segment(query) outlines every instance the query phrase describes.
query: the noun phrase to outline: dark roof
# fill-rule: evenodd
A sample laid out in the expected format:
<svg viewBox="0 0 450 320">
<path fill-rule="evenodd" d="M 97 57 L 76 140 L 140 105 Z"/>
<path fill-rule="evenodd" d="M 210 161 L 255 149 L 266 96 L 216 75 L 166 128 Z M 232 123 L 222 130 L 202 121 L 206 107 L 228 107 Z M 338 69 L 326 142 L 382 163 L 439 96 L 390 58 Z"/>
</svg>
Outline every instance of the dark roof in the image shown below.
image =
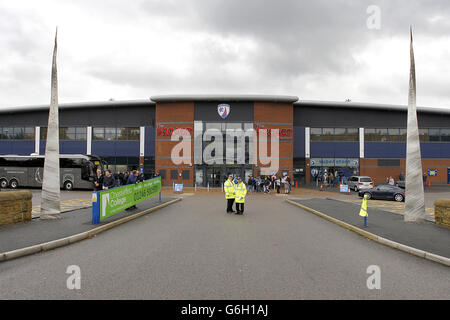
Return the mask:
<svg viewBox="0 0 450 320">
<path fill-rule="evenodd" d="M 154 106 L 159 102 L 209 101 L 227 102 L 240 101 L 277 102 L 281 102 L 292 103 L 296 106 L 324 107 L 333 108 L 370 109 L 407 112 L 407 105 L 396 105 L 356 102 L 317 101 L 305 100 L 299 100 L 297 96 L 275 95 L 159 95 L 153 96 L 149 99 L 112 101 L 94 102 L 66 103 L 59 104 L 60 110 L 69 109 L 97 108 L 141 106 Z M 34 106 L 20 106 L 16 107 L 0 108 L 0 114 L 26 112 L 40 111 L 49 109 L 49 105 L 36 105 Z M 418 107 L 418 112 L 425 113 L 450 114 L 450 108 Z"/>
<path fill-rule="evenodd" d="M 378 110 L 395 111 L 406 112 L 409 106 L 405 105 L 400 105 L 378 104 L 374 103 L 352 102 L 321 101 L 301 100 L 294 103 L 294 106 L 309 106 L 314 107 L 337 108 L 360 109 L 371 109 Z M 442 108 L 426 107 L 422 107 L 418 106 L 417 111 L 421 113 L 431 113 L 446 114 L 450 114 L 450 108 Z"/>
<path fill-rule="evenodd" d="M 147 105 L 152 106 L 156 105 L 155 102 L 151 101 L 147 99 L 141 99 L 139 100 L 123 100 L 119 101 L 111 100 L 113 101 L 91 102 L 67 103 L 63 103 L 59 104 L 59 109 L 63 110 L 66 109 L 72 109 L 95 108 L 121 107 L 136 106 L 142 106 Z M 49 109 L 49 105 L 24 106 L 0 108 L 0 113 L 8 113 L 29 112 L 40 111 Z"/>
<path fill-rule="evenodd" d="M 278 95 L 261 95 L 257 94 L 237 95 L 211 94 L 213 95 L 158 95 L 149 97 L 151 100 L 157 102 L 181 102 L 214 101 L 221 102 L 244 101 L 267 102 L 281 102 L 292 103 L 299 100 L 298 96 Z"/>
</svg>

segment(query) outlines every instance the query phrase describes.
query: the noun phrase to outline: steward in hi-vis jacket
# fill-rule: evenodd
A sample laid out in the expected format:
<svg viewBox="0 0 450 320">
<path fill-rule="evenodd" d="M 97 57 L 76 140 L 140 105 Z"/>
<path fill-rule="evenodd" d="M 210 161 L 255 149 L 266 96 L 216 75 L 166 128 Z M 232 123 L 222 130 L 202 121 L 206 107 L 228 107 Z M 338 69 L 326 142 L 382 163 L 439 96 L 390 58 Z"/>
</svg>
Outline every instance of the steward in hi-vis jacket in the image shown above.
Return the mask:
<svg viewBox="0 0 450 320">
<path fill-rule="evenodd" d="M 238 177 L 238 182 L 235 186 L 235 192 L 236 210 L 236 214 L 243 214 L 244 210 L 245 197 L 247 193 L 247 189 L 246 186 L 240 177 Z"/>
<path fill-rule="evenodd" d="M 233 181 L 233 176 L 229 174 L 228 178 L 229 179 L 225 181 L 224 186 L 225 195 L 227 202 L 227 213 L 232 213 L 234 212 L 232 207 L 235 200 L 235 185 Z"/>
</svg>

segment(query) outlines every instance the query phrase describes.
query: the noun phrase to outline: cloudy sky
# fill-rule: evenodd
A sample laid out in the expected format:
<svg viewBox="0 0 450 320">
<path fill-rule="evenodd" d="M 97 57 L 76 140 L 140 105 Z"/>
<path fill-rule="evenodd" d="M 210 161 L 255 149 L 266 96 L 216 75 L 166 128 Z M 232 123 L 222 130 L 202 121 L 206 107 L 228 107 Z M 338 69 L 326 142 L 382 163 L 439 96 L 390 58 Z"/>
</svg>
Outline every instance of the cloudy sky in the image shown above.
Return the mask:
<svg viewBox="0 0 450 320">
<path fill-rule="evenodd" d="M 50 100 L 50 73 L 55 27 L 58 26 L 58 58 L 59 102 L 70 102 L 145 99 L 153 95 L 166 94 L 282 94 L 295 95 L 305 100 L 355 101 L 381 103 L 407 104 L 409 68 L 409 26 L 413 25 L 418 94 L 417 103 L 422 106 L 450 108 L 450 2 L 446 0 L 328 0 L 303 1 L 299 0 L 135 0 L 131 1 L 107 0 L 42 0 L 36 1 L 0 0 L 0 108 L 25 105 L 48 104 Z"/>
</svg>

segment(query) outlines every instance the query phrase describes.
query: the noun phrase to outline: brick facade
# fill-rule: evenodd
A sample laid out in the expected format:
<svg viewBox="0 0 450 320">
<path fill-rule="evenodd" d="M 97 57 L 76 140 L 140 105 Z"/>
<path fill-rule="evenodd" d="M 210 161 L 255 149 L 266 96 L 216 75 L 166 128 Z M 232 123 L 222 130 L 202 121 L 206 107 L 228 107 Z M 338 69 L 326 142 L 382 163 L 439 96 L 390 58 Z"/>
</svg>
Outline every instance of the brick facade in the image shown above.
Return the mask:
<svg viewBox="0 0 450 320">
<path fill-rule="evenodd" d="M 279 166 L 280 168 L 277 174 L 280 175 L 282 171 L 288 171 L 291 181 L 293 181 L 293 103 L 262 102 L 254 102 L 254 129 L 278 129 L 284 133 L 279 135 Z M 269 154 L 271 148 L 270 137 L 267 137 L 259 135 L 259 138 L 267 139 L 268 141 L 267 149 Z M 259 175 L 259 170 L 255 167 L 254 174 Z M 266 165 L 262 165 L 258 160 L 258 166 L 268 166 Z"/>
<path fill-rule="evenodd" d="M 377 183 L 386 183 L 386 177 L 392 176 L 396 182 L 399 178 L 400 171 L 405 177 L 406 169 L 406 159 L 400 159 L 400 167 L 382 167 L 378 166 L 378 159 L 360 159 L 360 175 L 365 176 L 369 176 Z M 423 173 L 428 173 L 429 169 L 438 169 L 438 176 L 427 176 L 427 181 L 429 180 L 431 184 L 447 184 L 447 168 L 450 168 L 450 159 L 422 159 L 422 167 Z"/>
<path fill-rule="evenodd" d="M 175 103 L 157 103 L 156 107 L 155 120 L 155 170 L 159 172 L 164 169 L 166 173 L 164 179 L 162 179 L 162 183 L 166 185 L 172 184 L 172 182 L 179 183 L 183 183 L 187 186 L 193 186 L 194 180 L 194 172 L 193 167 L 188 164 L 175 164 L 171 158 L 172 148 L 180 142 L 169 141 L 171 136 L 164 132 L 164 128 L 190 128 L 193 132 L 194 118 L 194 102 L 177 102 Z M 190 140 L 191 148 L 190 163 L 193 163 L 193 139 Z M 189 179 L 183 180 L 182 174 L 184 170 L 189 172 Z M 171 170 L 177 170 L 177 179 L 171 179 Z M 163 130 L 158 130 L 158 128 Z"/>
</svg>

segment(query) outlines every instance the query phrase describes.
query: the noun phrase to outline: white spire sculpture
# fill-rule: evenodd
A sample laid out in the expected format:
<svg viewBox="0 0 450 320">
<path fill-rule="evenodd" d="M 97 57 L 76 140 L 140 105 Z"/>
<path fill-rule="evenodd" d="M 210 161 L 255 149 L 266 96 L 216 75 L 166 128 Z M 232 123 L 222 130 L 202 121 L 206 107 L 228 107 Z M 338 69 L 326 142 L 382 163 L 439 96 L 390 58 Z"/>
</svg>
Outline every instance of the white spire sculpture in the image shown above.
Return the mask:
<svg viewBox="0 0 450 320">
<path fill-rule="evenodd" d="M 424 220 L 426 216 L 425 210 L 424 191 L 422 172 L 422 166 L 418 126 L 416 104 L 416 88 L 415 65 L 413 47 L 412 27 L 410 30 L 410 69 L 409 90 L 408 105 L 407 140 L 406 169 L 406 188 L 404 221 L 411 222 L 419 222 Z"/>
<path fill-rule="evenodd" d="M 56 30 L 52 64 L 51 87 L 51 101 L 49 111 L 49 117 L 47 131 L 47 136 L 45 154 L 41 200 L 41 208 L 40 219 L 55 219 L 60 218 L 60 176 L 59 153 L 59 126 L 58 103 L 58 94 L 57 71 L 56 59 L 57 51 L 57 30 Z"/>
</svg>

